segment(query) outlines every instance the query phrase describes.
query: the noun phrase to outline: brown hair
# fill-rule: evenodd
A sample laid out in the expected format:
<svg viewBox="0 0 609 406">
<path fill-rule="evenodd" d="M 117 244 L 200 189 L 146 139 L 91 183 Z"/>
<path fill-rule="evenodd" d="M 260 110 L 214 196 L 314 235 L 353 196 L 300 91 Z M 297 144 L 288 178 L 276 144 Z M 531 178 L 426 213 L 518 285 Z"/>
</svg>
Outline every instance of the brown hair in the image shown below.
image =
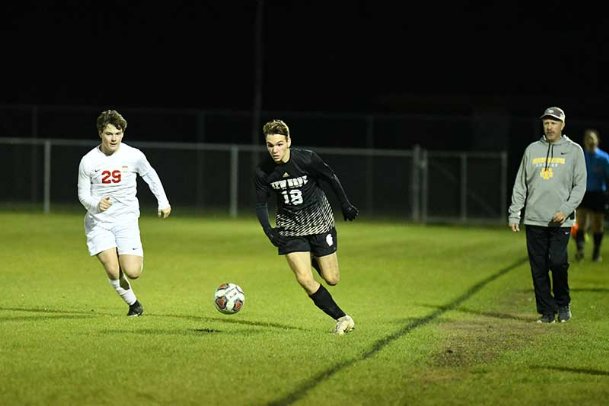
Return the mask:
<svg viewBox="0 0 609 406">
<path fill-rule="evenodd" d="M 283 135 L 290 138 L 290 133 L 289 128 L 284 121 L 278 119 L 274 119 L 264 124 L 263 128 L 263 132 L 265 136 L 272 134 L 278 134 Z"/>
<path fill-rule="evenodd" d="M 115 110 L 106 110 L 101 113 L 98 117 L 96 122 L 98 133 L 102 132 L 108 124 L 112 124 L 115 127 L 120 130 L 125 131 L 127 127 L 127 122 L 122 115 Z"/>
</svg>

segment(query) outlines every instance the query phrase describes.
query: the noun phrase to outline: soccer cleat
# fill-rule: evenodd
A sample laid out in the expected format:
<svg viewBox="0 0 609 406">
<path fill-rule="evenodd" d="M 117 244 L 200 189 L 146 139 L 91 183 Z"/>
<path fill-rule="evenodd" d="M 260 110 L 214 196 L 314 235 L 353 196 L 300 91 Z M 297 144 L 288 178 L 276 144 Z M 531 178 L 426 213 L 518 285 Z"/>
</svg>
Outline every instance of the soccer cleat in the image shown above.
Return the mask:
<svg viewBox="0 0 609 406">
<path fill-rule="evenodd" d="M 335 328 L 331 331 L 335 334 L 339 335 L 343 335 L 353 330 L 355 326 L 354 320 L 353 320 L 350 316 L 346 315 L 338 319 Z"/>
<path fill-rule="evenodd" d="M 558 320 L 562 323 L 566 322 L 571 319 L 572 316 L 569 305 L 565 306 L 563 306 L 559 307 Z"/>
<path fill-rule="evenodd" d="M 548 324 L 556 323 L 555 322 L 555 315 L 553 314 L 543 314 L 537 321 L 537 323 Z"/>
<path fill-rule="evenodd" d="M 127 314 L 127 316 L 132 317 L 138 317 L 142 315 L 144 310 L 143 307 L 140 302 L 136 300 L 134 303 L 129 306 L 129 310 Z"/>
<path fill-rule="evenodd" d="M 584 258 L 584 252 L 580 250 L 578 250 L 575 254 L 575 260 L 578 262 L 582 261 Z"/>
</svg>

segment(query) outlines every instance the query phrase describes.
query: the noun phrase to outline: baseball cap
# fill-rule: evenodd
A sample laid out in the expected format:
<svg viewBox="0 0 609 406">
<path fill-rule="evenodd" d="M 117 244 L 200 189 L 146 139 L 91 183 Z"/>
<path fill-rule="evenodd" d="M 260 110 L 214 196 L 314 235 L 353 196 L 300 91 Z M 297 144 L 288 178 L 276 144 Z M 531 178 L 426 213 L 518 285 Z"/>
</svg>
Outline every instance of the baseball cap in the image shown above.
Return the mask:
<svg viewBox="0 0 609 406">
<path fill-rule="evenodd" d="M 542 119 L 546 117 L 551 117 L 559 120 L 564 122 L 566 117 L 564 112 L 561 108 L 557 107 L 548 107 L 540 117 L 540 119 Z"/>
</svg>

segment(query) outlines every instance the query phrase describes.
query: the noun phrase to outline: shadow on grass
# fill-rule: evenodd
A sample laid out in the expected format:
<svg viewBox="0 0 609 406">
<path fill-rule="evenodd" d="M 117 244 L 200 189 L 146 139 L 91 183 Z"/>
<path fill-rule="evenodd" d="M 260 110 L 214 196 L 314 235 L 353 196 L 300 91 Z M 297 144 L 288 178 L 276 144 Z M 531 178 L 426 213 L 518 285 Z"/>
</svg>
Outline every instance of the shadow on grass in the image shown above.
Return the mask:
<svg viewBox="0 0 609 406">
<path fill-rule="evenodd" d="M 102 316 L 117 316 L 117 313 L 107 313 L 94 311 L 64 310 L 45 308 L 0 307 L 0 321 L 4 322 L 17 321 L 36 321 L 53 320 L 84 319 Z M 306 329 L 278 323 L 265 322 L 237 319 L 231 319 L 230 316 L 224 317 L 199 317 L 183 315 L 169 314 L 151 314 L 145 313 L 143 317 L 177 318 L 181 319 L 208 322 L 216 322 L 258 327 L 279 329 L 286 330 L 299 330 L 306 331 Z M 187 334 L 188 329 L 183 332 L 176 330 L 172 332 L 168 331 L 156 330 L 142 330 L 142 334 L 151 334 L 156 331 L 160 334 Z M 189 331 L 196 333 L 219 333 L 224 331 L 210 328 L 202 328 L 200 329 L 194 329 Z M 38 314 L 36 316 L 21 316 L 1 315 L 3 311 L 10 312 L 21 312 Z M 120 317 L 126 317 L 121 314 Z M 135 331 L 127 331 L 132 333 Z"/>
<path fill-rule="evenodd" d="M 285 396 L 269 403 L 269 405 L 288 405 L 299 401 L 311 390 L 331 377 L 342 370 L 351 366 L 360 361 L 363 361 L 373 356 L 391 343 L 405 336 L 412 331 L 433 321 L 441 316 L 448 311 L 454 310 L 467 300 L 480 291 L 490 283 L 502 276 L 528 262 L 528 258 L 525 257 L 518 260 L 505 268 L 498 271 L 474 285 L 464 293 L 448 304 L 439 307 L 429 315 L 417 319 L 413 319 L 401 328 L 393 333 L 379 339 L 371 345 L 369 349 L 363 352 L 360 356 L 340 362 L 317 374 Z"/>
<path fill-rule="evenodd" d="M 588 375 L 599 376 L 609 376 L 609 371 L 596 370 L 592 369 L 576 368 L 563 367 L 555 366 L 530 366 L 529 368 L 533 369 L 556 370 L 556 371 L 569 372 Z"/>
<path fill-rule="evenodd" d="M 6 322 L 15 321 L 30 321 L 53 320 L 84 319 L 96 317 L 102 315 L 107 315 L 110 313 L 102 313 L 90 311 L 78 311 L 60 310 L 45 308 L 29 308 L 7 307 L 0 307 L 0 311 L 32 313 L 36 314 L 36 316 L 18 316 L 4 315 L 0 316 L 0 321 Z"/>
<path fill-rule="evenodd" d="M 101 333 L 108 334 L 129 334 L 152 335 L 159 336 L 163 335 L 170 336 L 180 336 L 201 335 L 217 333 L 223 333 L 223 331 L 209 328 L 189 329 L 167 329 L 150 328 L 146 329 L 139 329 L 135 330 L 117 329 L 105 330 Z"/>
<path fill-rule="evenodd" d="M 286 330 L 299 330 L 306 331 L 306 329 L 278 323 L 254 321 L 250 320 L 245 320 L 237 318 L 230 318 L 235 315 L 228 315 L 224 317 L 201 317 L 181 315 L 171 314 L 153 314 L 154 317 L 163 317 L 176 318 L 188 320 L 211 322 L 216 322 L 232 324 L 237 324 L 258 327 L 268 327 Z"/>
<path fill-rule="evenodd" d="M 220 329 L 208 328 L 184 329 L 170 329 L 148 328 L 142 328 L 133 330 L 123 329 L 118 329 L 104 330 L 100 333 L 107 334 L 118 334 L 123 335 L 132 334 L 148 336 L 202 336 L 212 334 L 225 334 L 229 335 L 252 336 L 256 334 L 267 332 L 263 329 L 253 329 L 249 328 L 240 330 L 225 331 Z"/>
<path fill-rule="evenodd" d="M 116 329 L 103 331 L 109 333 L 153 335 L 200 335 L 218 333 L 236 335 L 250 335 L 265 332 L 269 327 L 286 330 L 301 330 L 306 331 L 306 329 L 276 323 L 260 322 L 255 321 L 234 319 L 201 317 L 163 314 L 143 315 L 142 317 L 148 318 L 152 317 L 175 318 L 197 321 L 198 322 L 217 322 L 257 327 L 259 328 L 256 331 L 250 328 L 241 330 L 224 331 L 220 329 L 212 328 L 180 329 L 173 329 L 145 328 L 134 330 L 118 330 Z"/>
<path fill-rule="evenodd" d="M 523 321 L 527 322 L 536 320 L 535 318 L 510 314 L 495 312 L 485 312 L 469 309 L 462 307 L 457 308 L 459 309 L 448 309 L 444 306 L 435 306 L 431 305 L 419 304 L 419 306 L 446 310 L 450 310 L 464 313 L 478 315 L 492 318 L 510 320 Z"/>
<path fill-rule="evenodd" d="M 571 287 L 570 292 L 574 292 L 597 293 L 605 293 L 609 292 L 609 288 L 572 288 Z M 523 293 L 529 293 L 533 292 L 533 288 L 528 289 L 522 290 Z"/>
<path fill-rule="evenodd" d="M 605 293 L 609 292 L 609 288 L 571 288 L 570 291 L 573 292 L 578 292 L 597 293 Z"/>
<path fill-rule="evenodd" d="M 77 315 L 52 315 L 50 316 L 28 316 L 4 317 L 0 317 L 0 322 L 11 322 L 34 321 L 38 322 L 43 321 L 61 320 L 82 319 L 89 319 L 94 316 L 86 315 L 79 316 Z"/>
</svg>

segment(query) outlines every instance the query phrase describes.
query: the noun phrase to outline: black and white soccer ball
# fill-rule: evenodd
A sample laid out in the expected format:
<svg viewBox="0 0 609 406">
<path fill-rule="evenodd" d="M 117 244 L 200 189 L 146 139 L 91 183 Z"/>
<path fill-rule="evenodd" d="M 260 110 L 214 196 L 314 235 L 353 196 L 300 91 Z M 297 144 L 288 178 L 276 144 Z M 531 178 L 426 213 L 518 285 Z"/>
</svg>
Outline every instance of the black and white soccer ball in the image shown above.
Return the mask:
<svg viewBox="0 0 609 406">
<path fill-rule="evenodd" d="M 244 292 L 240 286 L 234 283 L 223 283 L 217 287 L 214 293 L 214 304 L 217 310 L 225 314 L 234 314 L 240 311 L 243 307 L 245 300 Z"/>
</svg>

